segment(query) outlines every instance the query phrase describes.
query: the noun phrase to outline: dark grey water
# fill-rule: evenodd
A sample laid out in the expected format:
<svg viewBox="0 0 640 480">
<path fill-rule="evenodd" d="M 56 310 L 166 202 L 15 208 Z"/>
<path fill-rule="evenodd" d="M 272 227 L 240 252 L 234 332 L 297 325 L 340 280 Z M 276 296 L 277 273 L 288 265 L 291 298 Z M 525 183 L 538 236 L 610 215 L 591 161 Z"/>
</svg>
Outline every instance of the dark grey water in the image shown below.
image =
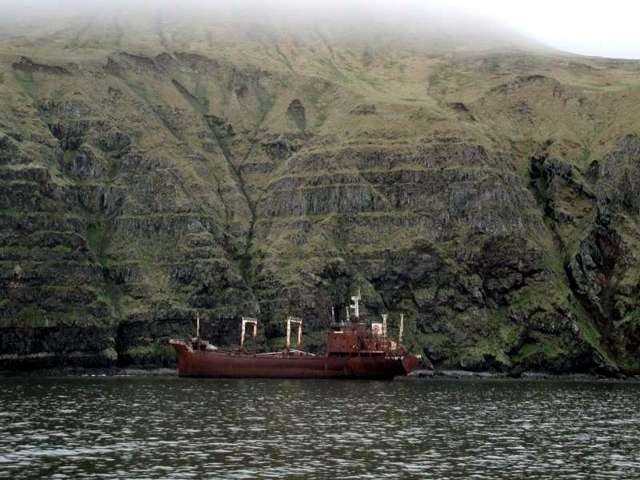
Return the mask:
<svg viewBox="0 0 640 480">
<path fill-rule="evenodd" d="M 640 385 L 487 381 L 469 382 L 364 382 L 334 381 L 194 380 L 174 378 L 63 378 L 0 379 L 0 478 L 225 478 L 236 479 L 263 478 L 442 478 L 555 478 L 580 479 L 640 478 Z"/>
</svg>

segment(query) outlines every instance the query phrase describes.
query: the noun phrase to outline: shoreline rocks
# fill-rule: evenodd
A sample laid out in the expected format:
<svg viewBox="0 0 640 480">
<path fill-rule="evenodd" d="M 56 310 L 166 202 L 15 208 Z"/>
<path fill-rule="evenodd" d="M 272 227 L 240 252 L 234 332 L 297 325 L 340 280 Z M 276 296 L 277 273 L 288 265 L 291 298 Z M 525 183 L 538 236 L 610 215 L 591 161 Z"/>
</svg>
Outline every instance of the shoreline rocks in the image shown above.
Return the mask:
<svg viewBox="0 0 640 480">
<path fill-rule="evenodd" d="M 546 372 L 523 372 L 518 375 L 514 375 L 507 373 L 481 371 L 455 370 L 417 370 L 404 377 L 397 377 L 396 380 L 405 381 L 420 381 L 443 380 L 465 381 L 470 380 L 496 380 L 519 381 L 550 381 L 573 382 L 610 382 L 633 383 L 640 383 L 640 375 L 616 376 L 608 376 L 596 374 L 580 373 L 555 374 Z"/>
</svg>

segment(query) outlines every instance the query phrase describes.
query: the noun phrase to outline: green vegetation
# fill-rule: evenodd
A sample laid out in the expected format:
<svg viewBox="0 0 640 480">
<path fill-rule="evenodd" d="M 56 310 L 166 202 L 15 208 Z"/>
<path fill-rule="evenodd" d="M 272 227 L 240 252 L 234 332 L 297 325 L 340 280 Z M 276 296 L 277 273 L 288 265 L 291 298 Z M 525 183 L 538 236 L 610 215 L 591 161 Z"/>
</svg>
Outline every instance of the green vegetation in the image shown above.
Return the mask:
<svg viewBox="0 0 640 480">
<path fill-rule="evenodd" d="M 143 82 L 136 80 L 129 80 L 127 83 L 132 92 L 136 94 L 139 98 L 148 103 L 154 103 L 154 98 L 147 89 L 147 86 Z"/>
<path fill-rule="evenodd" d="M 89 247 L 96 255 L 100 264 L 106 265 L 107 257 L 107 249 L 109 244 L 109 240 L 106 233 L 104 224 L 100 223 L 93 223 L 88 226 L 87 233 L 87 239 Z"/>
<path fill-rule="evenodd" d="M 131 364 L 144 366 L 153 365 L 167 365 L 172 363 L 175 358 L 175 353 L 172 347 L 165 345 L 154 344 L 147 346 L 141 346 L 133 347 L 127 350 L 122 354 Z"/>
<path fill-rule="evenodd" d="M 196 312 L 207 319 L 208 333 L 222 344 L 236 342 L 235 323 L 242 314 L 259 316 L 266 334 L 264 348 L 282 346 L 281 321 L 289 312 L 306 317 L 305 344 L 314 351 L 322 347 L 332 304 L 342 313 L 349 294 L 360 287 L 370 315 L 405 313 L 405 344 L 443 367 L 518 371 L 522 368 L 640 370 L 636 347 L 639 299 L 638 162 L 640 120 L 637 63 L 536 52 L 505 51 L 482 44 L 461 46 L 444 39 L 417 46 L 387 39 L 364 46 L 329 33 L 273 31 L 257 43 L 253 35 L 225 24 L 163 25 L 169 36 L 139 17 L 115 37 L 97 30 L 90 40 L 80 42 L 74 22 L 62 29 L 49 26 L 57 35 L 2 41 L 3 50 L 37 60 L 37 66 L 15 68 L 8 54 L 1 65 L 0 160 L 0 283 L 6 295 L 0 301 L 0 325 L 102 327 L 132 326 L 132 338 L 116 338 L 120 363 L 170 364 L 174 354 L 157 338 L 190 329 Z"/>
<path fill-rule="evenodd" d="M 566 354 L 566 350 L 559 339 L 551 337 L 540 338 L 540 341 L 536 343 L 528 343 L 523 345 L 514 357 L 514 361 L 519 362 L 528 361 L 535 365 L 549 360 L 553 360 Z"/>
<path fill-rule="evenodd" d="M 37 85 L 34 81 L 33 74 L 29 73 L 15 73 L 15 79 L 22 91 L 30 97 L 35 99 L 37 92 Z"/>
<path fill-rule="evenodd" d="M 22 327 L 32 328 L 45 327 L 49 325 L 47 313 L 41 309 L 40 309 L 35 306 L 27 306 L 20 311 L 17 316 L 17 322 L 14 322 L 19 326 L 24 326 Z"/>
</svg>

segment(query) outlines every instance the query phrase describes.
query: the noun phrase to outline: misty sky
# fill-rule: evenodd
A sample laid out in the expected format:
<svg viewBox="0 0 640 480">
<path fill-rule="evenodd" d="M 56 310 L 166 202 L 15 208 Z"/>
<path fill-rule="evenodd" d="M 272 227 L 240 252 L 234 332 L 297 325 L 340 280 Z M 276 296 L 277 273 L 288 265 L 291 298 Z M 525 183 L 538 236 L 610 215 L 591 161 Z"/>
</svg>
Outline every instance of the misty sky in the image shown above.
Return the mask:
<svg viewBox="0 0 640 480">
<path fill-rule="evenodd" d="M 508 27 L 549 47 L 580 54 L 611 57 L 640 59 L 640 1 L 636 0 L 419 0 L 76 0 L 0 0 L 5 22 L 26 12 L 42 14 L 50 9 L 68 12 L 90 8 L 128 10 L 134 5 L 142 5 L 180 10 L 235 9 L 246 11 L 287 11 L 287 15 L 302 15 L 318 18 L 328 14 L 335 17 L 351 16 L 355 13 L 372 14 L 378 17 L 393 17 L 399 20 L 438 16 L 440 20 L 449 21 L 454 30 L 460 13 L 464 16 L 485 17 L 497 25 Z"/>
<path fill-rule="evenodd" d="M 474 0 L 446 0 L 438 3 L 452 5 L 459 9 L 499 20 L 511 26 L 520 32 L 550 46 L 575 53 L 601 56 L 640 59 L 640 2 L 636 0 Z"/>
</svg>

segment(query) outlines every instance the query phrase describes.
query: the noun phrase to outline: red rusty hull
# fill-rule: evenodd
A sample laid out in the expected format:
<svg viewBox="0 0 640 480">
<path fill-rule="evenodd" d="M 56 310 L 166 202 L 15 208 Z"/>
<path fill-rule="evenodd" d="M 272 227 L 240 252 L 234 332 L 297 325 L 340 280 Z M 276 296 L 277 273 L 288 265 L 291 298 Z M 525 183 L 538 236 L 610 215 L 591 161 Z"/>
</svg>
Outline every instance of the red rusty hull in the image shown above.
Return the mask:
<svg viewBox="0 0 640 480">
<path fill-rule="evenodd" d="M 340 356 L 330 355 L 326 356 L 288 355 L 284 354 L 270 355 L 259 355 L 201 350 L 193 350 L 183 343 L 172 343 L 178 355 L 178 375 L 186 377 L 249 378 L 342 378 L 387 379 L 406 374 L 418 367 L 419 361 L 417 357 L 410 355 L 399 357 L 388 356 L 383 353 L 379 354 Z"/>
</svg>

